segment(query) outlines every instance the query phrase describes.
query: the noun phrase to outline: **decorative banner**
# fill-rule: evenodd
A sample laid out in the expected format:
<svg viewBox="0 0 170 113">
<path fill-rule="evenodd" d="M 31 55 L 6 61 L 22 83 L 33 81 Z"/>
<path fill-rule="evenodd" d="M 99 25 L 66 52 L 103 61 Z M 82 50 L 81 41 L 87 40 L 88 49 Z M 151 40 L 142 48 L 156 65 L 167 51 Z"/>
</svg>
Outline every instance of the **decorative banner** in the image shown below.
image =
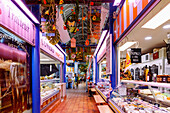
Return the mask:
<svg viewBox="0 0 170 113">
<path fill-rule="evenodd" d="M 76 39 L 73 37 L 71 40 L 71 47 L 74 48 L 76 47 Z"/>
<path fill-rule="evenodd" d="M 130 66 L 131 65 L 131 61 L 130 56 L 128 50 L 126 54 L 126 59 L 125 70 L 123 71 L 126 71 L 126 68 Z"/>
<path fill-rule="evenodd" d="M 21 38 L 32 45 L 35 45 L 35 30 L 36 32 L 35 26 L 27 17 L 11 0 L 0 0 L 0 26 L 3 26 L 14 32 L 16 34 L 20 36 L 20 38 Z"/>
<path fill-rule="evenodd" d="M 141 63 L 141 48 L 131 48 L 131 63 Z"/>
</svg>

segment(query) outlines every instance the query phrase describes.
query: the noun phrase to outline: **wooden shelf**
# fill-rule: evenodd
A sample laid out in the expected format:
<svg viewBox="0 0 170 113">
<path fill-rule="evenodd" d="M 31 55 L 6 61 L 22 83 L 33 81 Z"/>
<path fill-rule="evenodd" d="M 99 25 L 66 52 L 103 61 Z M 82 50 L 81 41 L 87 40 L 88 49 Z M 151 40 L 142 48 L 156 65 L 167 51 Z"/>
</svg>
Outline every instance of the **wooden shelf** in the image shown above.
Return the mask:
<svg viewBox="0 0 170 113">
<path fill-rule="evenodd" d="M 147 82 L 134 80 L 121 80 L 122 83 L 127 83 L 138 84 L 143 85 L 154 86 L 166 88 L 170 88 L 170 83 L 165 83 L 151 82 Z"/>
</svg>

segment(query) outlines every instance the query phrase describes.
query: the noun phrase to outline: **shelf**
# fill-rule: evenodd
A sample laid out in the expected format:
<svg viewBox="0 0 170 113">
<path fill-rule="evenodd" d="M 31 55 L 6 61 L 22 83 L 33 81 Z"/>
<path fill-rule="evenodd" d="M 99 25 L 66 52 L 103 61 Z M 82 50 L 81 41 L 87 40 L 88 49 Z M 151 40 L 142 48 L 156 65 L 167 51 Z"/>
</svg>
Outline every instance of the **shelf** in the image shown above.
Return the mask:
<svg viewBox="0 0 170 113">
<path fill-rule="evenodd" d="M 134 80 L 121 80 L 122 83 L 126 83 L 139 84 L 143 85 L 154 86 L 166 88 L 170 88 L 170 83 L 165 83 L 151 82 L 138 81 Z"/>
<path fill-rule="evenodd" d="M 41 83 L 46 82 L 50 82 L 58 80 L 61 80 L 59 79 L 50 79 L 46 80 L 40 80 Z"/>
</svg>

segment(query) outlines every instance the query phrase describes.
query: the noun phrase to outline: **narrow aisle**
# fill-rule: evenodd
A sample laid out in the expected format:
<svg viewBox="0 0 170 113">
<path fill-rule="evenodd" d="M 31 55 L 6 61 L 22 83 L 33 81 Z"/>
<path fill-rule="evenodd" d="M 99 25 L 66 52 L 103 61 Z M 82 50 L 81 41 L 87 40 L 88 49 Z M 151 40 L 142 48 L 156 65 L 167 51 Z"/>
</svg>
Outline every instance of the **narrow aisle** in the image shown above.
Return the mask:
<svg viewBox="0 0 170 113">
<path fill-rule="evenodd" d="M 82 83 L 81 85 L 80 83 L 78 89 L 68 89 L 67 92 L 67 96 L 66 100 L 59 105 L 54 111 L 53 113 L 99 113 L 98 109 L 96 105 L 93 97 L 88 97 L 89 95 L 85 90 L 85 83 Z"/>
</svg>

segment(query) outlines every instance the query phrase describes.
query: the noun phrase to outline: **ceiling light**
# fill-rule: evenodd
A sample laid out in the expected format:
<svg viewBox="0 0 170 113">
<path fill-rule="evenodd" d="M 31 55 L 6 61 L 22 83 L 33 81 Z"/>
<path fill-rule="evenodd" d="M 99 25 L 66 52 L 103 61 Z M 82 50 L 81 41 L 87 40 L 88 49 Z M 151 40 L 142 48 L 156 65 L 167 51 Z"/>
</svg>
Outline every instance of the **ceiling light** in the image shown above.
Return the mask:
<svg viewBox="0 0 170 113">
<path fill-rule="evenodd" d="M 125 44 L 120 47 L 120 51 L 123 51 L 127 49 L 136 43 L 138 42 L 126 42 Z"/>
<path fill-rule="evenodd" d="M 169 10 L 170 12 L 170 3 L 165 7 L 158 13 L 145 24 L 142 26 L 142 28 L 155 29 L 170 19 Z"/>
<path fill-rule="evenodd" d="M 163 26 L 164 29 L 169 29 L 170 28 L 170 24 Z"/>
<path fill-rule="evenodd" d="M 144 40 L 149 40 L 153 38 L 149 36 L 144 38 L 146 39 Z"/>
<path fill-rule="evenodd" d="M 48 59 L 40 59 L 40 61 L 51 61 Z"/>
<path fill-rule="evenodd" d="M 115 0 L 113 6 L 118 6 L 120 4 L 121 0 Z"/>
<path fill-rule="evenodd" d="M 19 5 L 22 10 L 24 10 L 25 13 L 37 24 L 39 24 L 39 21 L 37 19 L 31 12 L 24 3 L 20 0 L 15 0 L 15 2 Z"/>
</svg>

